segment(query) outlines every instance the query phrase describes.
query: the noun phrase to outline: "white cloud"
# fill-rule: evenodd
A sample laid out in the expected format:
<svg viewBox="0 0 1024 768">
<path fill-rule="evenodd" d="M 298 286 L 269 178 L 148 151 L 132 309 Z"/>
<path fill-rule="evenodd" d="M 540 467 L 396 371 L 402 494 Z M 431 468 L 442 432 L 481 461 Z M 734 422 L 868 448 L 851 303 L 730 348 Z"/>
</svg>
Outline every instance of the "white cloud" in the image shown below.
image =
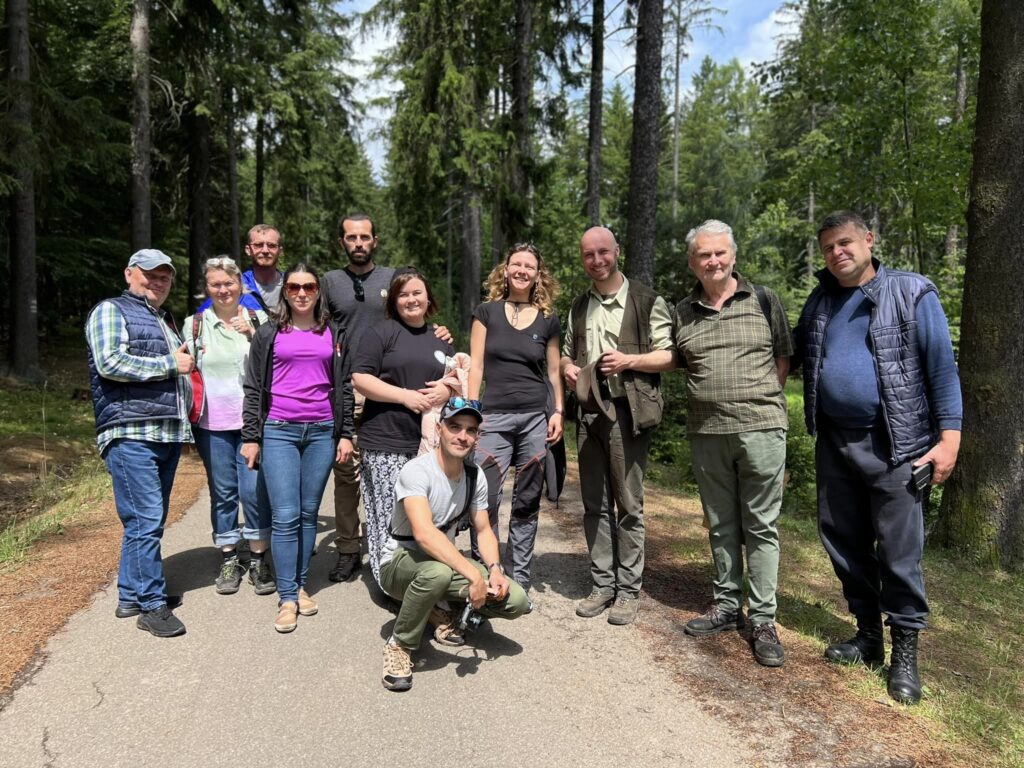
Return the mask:
<svg viewBox="0 0 1024 768">
<path fill-rule="evenodd" d="M 773 59 L 776 54 L 778 45 L 781 39 L 796 32 L 796 19 L 792 13 L 781 9 L 777 9 L 749 29 L 745 42 L 736 55 L 744 69 L 749 73 L 752 69 L 753 65 Z"/>
</svg>

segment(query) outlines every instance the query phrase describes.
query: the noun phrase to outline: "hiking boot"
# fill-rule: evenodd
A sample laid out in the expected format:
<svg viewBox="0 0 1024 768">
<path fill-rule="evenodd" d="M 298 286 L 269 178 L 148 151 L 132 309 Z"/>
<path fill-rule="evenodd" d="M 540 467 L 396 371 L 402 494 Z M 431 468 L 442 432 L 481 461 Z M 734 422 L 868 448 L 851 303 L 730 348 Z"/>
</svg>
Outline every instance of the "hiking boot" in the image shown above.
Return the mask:
<svg viewBox="0 0 1024 768">
<path fill-rule="evenodd" d="M 255 594 L 260 595 L 267 595 L 276 592 L 276 582 L 271 572 L 269 565 L 265 559 L 255 560 L 250 561 L 248 572 L 248 581 L 254 588 Z"/>
<path fill-rule="evenodd" d="M 784 651 L 778 636 L 776 627 L 773 622 L 766 622 L 753 625 L 752 633 L 753 653 L 756 661 L 760 664 L 767 667 L 781 667 L 784 662 Z"/>
<path fill-rule="evenodd" d="M 613 590 L 603 589 L 594 587 L 590 595 L 577 603 L 575 611 L 576 615 L 585 618 L 595 617 L 601 613 L 615 601 L 615 594 Z"/>
<path fill-rule="evenodd" d="M 922 692 L 917 664 L 918 630 L 892 626 L 890 629 L 892 645 L 887 681 L 887 689 L 890 697 L 900 703 L 911 705 L 916 704 L 920 701 Z"/>
<path fill-rule="evenodd" d="M 140 606 L 136 603 L 127 604 L 119 603 L 115 610 L 115 617 L 121 619 L 139 616 L 142 612 Z M 182 595 L 166 595 L 166 605 L 172 610 L 178 608 L 182 603 Z"/>
<path fill-rule="evenodd" d="M 308 594 L 304 589 L 300 589 L 298 596 L 298 613 L 304 616 L 312 616 L 318 614 L 318 606 L 316 602 L 310 598 Z"/>
<path fill-rule="evenodd" d="M 717 605 L 712 605 L 706 613 L 687 622 L 684 628 L 685 633 L 695 637 L 707 636 L 729 630 L 739 630 L 744 624 L 742 612 L 726 612 Z"/>
<path fill-rule="evenodd" d="M 334 567 L 329 573 L 329 579 L 333 582 L 344 582 L 351 578 L 354 573 L 360 568 L 362 563 L 360 553 L 345 553 L 339 552 L 337 561 Z"/>
<path fill-rule="evenodd" d="M 297 625 L 297 621 L 298 607 L 296 602 L 292 601 L 284 601 L 279 604 L 279 609 L 275 621 L 274 626 L 277 632 L 282 633 L 288 633 L 294 631 Z"/>
<path fill-rule="evenodd" d="M 154 610 L 141 612 L 137 620 L 137 627 L 161 638 L 183 635 L 187 631 L 184 625 L 165 604 Z"/>
<path fill-rule="evenodd" d="M 618 594 L 612 607 L 609 611 L 607 620 L 609 624 L 616 625 L 628 625 L 634 621 L 638 612 L 639 602 L 638 596 L 621 593 Z"/>
<path fill-rule="evenodd" d="M 431 610 L 428 621 L 434 628 L 434 639 L 442 645 L 454 647 L 465 645 L 465 638 L 462 630 L 458 627 L 454 616 L 451 612 L 435 606 Z"/>
<path fill-rule="evenodd" d="M 846 641 L 828 646 L 824 654 L 826 659 L 833 662 L 851 664 L 862 662 L 870 667 L 877 667 L 883 665 L 885 660 L 885 653 L 881 620 L 877 616 L 872 619 L 857 619 L 858 629 L 856 635 Z"/>
<path fill-rule="evenodd" d="M 385 688 L 392 691 L 405 691 L 410 689 L 412 685 L 412 660 L 409 652 L 398 644 L 387 642 L 384 647 L 383 658 L 383 673 L 382 682 Z"/>
<path fill-rule="evenodd" d="M 218 594 L 233 594 L 238 592 L 243 576 L 245 572 L 236 555 L 222 562 L 219 574 L 215 581 L 215 589 Z"/>
</svg>

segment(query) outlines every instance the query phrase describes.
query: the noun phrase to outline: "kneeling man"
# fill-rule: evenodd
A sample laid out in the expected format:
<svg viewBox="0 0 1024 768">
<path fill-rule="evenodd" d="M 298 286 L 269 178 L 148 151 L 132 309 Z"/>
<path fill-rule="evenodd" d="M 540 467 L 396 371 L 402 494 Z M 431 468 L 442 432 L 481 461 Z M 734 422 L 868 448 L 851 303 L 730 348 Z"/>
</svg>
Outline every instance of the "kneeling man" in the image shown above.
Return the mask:
<svg viewBox="0 0 1024 768">
<path fill-rule="evenodd" d="M 485 617 L 513 619 L 527 612 L 528 598 L 520 586 L 506 578 L 500 562 L 498 542 L 489 524 L 487 486 L 483 473 L 473 464 L 467 470 L 465 459 L 473 456 L 483 417 L 476 402 L 454 397 L 443 406 L 438 427 L 440 439 L 437 449 L 409 461 L 399 473 L 390 537 L 382 555 L 380 578 L 382 589 L 402 604 L 391 637 L 384 647 L 383 686 L 394 691 L 408 690 L 412 684 L 411 651 L 417 648 L 429 618 L 438 601 L 468 602 Z M 453 543 L 461 519 L 468 516 L 475 531 L 484 565 L 465 558 Z"/>
</svg>

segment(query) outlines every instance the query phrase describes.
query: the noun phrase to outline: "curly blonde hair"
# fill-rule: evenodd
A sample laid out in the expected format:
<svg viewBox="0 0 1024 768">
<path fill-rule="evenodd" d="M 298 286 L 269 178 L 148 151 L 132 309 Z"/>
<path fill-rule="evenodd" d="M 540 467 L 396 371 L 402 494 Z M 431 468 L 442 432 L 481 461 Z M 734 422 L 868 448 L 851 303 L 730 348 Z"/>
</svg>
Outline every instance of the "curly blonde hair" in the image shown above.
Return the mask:
<svg viewBox="0 0 1024 768">
<path fill-rule="evenodd" d="M 493 268 L 485 284 L 488 294 L 488 301 L 499 301 L 507 298 L 509 293 L 506 270 L 509 261 L 514 254 L 522 252 L 531 253 L 537 259 L 538 269 L 537 279 L 530 293 L 530 303 L 540 311 L 546 319 L 554 313 L 554 305 L 560 292 L 559 284 L 548 271 L 538 249 L 530 243 L 517 243 L 509 249 L 504 260 Z"/>
</svg>

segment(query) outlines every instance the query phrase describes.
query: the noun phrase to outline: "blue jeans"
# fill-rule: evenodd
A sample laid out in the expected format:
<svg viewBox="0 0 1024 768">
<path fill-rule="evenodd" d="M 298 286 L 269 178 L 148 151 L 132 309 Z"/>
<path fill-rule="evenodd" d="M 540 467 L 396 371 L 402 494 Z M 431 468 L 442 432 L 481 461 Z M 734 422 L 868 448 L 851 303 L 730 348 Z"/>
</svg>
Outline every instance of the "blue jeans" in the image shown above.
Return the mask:
<svg viewBox="0 0 1024 768">
<path fill-rule="evenodd" d="M 211 519 L 214 546 L 225 548 L 235 547 L 240 539 L 264 541 L 270 539 L 271 523 L 270 507 L 264 483 L 258 480 L 258 471 L 248 469 L 247 463 L 240 453 L 242 443 L 240 430 L 214 431 L 193 427 L 194 442 L 206 468 L 211 504 Z M 239 500 L 242 505 L 245 526 L 240 529 L 238 523 L 238 510 Z"/>
<path fill-rule="evenodd" d="M 336 447 L 333 437 L 333 421 L 302 423 L 267 420 L 263 436 L 260 474 L 264 477 L 272 512 L 272 529 L 271 544 L 280 601 L 297 601 L 299 589 L 305 585 L 309 561 L 315 544 L 316 524 L 321 501 L 335 457 Z"/>
<path fill-rule="evenodd" d="M 119 605 L 138 606 L 144 611 L 154 610 L 167 603 L 160 546 L 174 477 L 180 456 L 181 444 L 118 439 L 109 444 L 103 459 L 111 475 L 116 509 L 124 528 L 118 577 Z"/>
</svg>

